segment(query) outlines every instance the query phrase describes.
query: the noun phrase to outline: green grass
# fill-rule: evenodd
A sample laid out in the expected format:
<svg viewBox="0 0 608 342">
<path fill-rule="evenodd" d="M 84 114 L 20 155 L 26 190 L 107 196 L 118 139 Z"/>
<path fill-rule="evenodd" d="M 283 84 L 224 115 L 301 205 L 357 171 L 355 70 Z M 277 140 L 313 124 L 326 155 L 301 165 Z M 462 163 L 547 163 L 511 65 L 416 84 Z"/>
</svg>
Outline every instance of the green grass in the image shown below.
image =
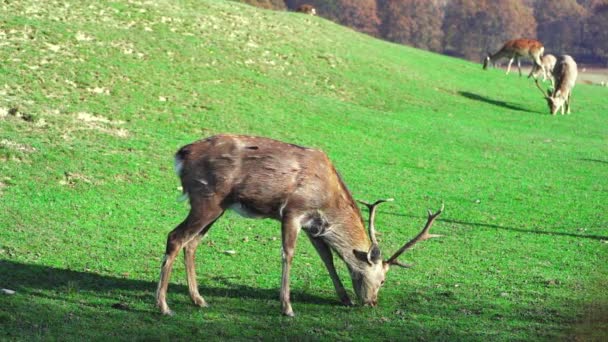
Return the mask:
<svg viewBox="0 0 608 342">
<path fill-rule="evenodd" d="M 15 295 L 0 295 L 0 340 L 173 340 L 177 339 L 436 340 L 504 340 L 605 339 L 608 334 L 608 217 L 607 210 L 608 190 L 608 94 L 605 88 L 577 84 L 570 116 L 550 116 L 545 102 L 529 80 L 495 70 L 482 72 L 481 65 L 375 40 L 318 18 L 283 12 L 271 12 L 221 0 L 90 3 L 74 1 L 9 1 L 0 5 L 0 287 L 16 290 Z M 187 215 L 187 204 L 175 201 L 180 193 L 172 165 L 174 152 L 185 143 L 220 132 L 260 135 L 323 149 L 334 162 L 357 199 L 396 198 L 396 202 L 380 207 L 377 222 L 384 254 L 389 254 L 423 227 L 426 210 L 445 202 L 446 210 L 433 229 L 446 236 L 423 243 L 401 258 L 416 265 L 412 269 L 390 271 L 377 308 L 341 307 L 322 263 L 305 237 L 300 236 L 292 273 L 292 303 L 297 316 L 293 319 L 281 317 L 278 296 L 280 277 L 280 232 L 278 222 L 246 220 L 229 213 L 218 221 L 198 250 L 197 265 L 201 293 L 212 306 L 203 310 L 190 305 L 182 263 L 176 263 L 167 300 L 177 316 L 163 318 L 154 307 L 154 293 L 167 233 Z M 338 271 L 349 288 L 351 282 L 341 261 Z M 235 256 L 222 253 L 232 248 Z"/>
</svg>

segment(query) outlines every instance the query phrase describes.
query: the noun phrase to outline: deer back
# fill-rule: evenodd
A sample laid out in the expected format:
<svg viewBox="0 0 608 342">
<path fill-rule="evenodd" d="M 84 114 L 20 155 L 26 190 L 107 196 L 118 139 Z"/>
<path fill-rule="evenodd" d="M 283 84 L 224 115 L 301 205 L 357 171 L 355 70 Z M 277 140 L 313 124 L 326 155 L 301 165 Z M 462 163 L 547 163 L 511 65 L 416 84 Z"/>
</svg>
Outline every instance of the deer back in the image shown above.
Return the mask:
<svg viewBox="0 0 608 342">
<path fill-rule="evenodd" d="M 560 56 L 557 62 L 553 71 L 553 75 L 555 79 L 555 89 L 554 94 L 558 95 L 567 96 L 571 90 L 574 86 L 578 75 L 577 67 L 576 63 L 572 57 L 568 55 Z"/>
<path fill-rule="evenodd" d="M 270 218 L 281 220 L 286 213 L 299 214 L 321 212 L 328 220 L 339 222 L 344 225 L 357 226 L 359 238 L 365 239 L 366 235 L 360 212 L 349 191 L 325 153 L 318 150 L 259 137 L 228 135 L 217 135 L 183 147 L 176 153 L 176 163 L 184 193 L 194 202 L 208 198 L 216 198 L 224 209 L 234 209 L 245 216 Z"/>
</svg>

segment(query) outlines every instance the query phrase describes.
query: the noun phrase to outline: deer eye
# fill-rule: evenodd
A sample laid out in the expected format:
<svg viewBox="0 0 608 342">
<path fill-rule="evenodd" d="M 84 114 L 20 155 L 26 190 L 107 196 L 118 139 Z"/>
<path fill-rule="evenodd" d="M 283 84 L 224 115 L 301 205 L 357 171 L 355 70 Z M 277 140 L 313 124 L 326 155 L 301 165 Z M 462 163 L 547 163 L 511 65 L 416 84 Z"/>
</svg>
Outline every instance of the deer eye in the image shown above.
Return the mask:
<svg viewBox="0 0 608 342">
<path fill-rule="evenodd" d="M 385 282 L 386 281 L 382 280 L 380 286 L 383 286 Z"/>
</svg>

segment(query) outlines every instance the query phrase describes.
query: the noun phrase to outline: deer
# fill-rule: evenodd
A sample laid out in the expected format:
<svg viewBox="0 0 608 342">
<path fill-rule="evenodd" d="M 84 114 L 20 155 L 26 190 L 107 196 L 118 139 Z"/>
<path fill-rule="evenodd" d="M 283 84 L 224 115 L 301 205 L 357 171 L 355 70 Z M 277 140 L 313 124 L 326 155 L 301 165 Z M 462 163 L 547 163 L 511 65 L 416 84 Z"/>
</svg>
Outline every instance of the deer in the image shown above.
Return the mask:
<svg viewBox="0 0 608 342">
<path fill-rule="evenodd" d="M 522 76 L 520 57 L 529 57 L 533 60 L 534 64 L 540 68 L 544 73 L 544 68 L 541 61 L 541 57 L 544 52 L 544 47 L 542 43 L 537 40 L 529 39 L 513 39 L 515 40 L 510 40 L 505 43 L 500 50 L 493 54 L 489 54 L 484 60 L 483 69 L 486 70 L 489 64 L 493 64 L 498 60 L 505 58 L 509 58 L 509 61 L 506 73 L 508 75 L 510 71 L 512 63 L 516 60 L 520 76 Z"/>
<path fill-rule="evenodd" d="M 316 10 L 312 5 L 308 4 L 302 4 L 296 8 L 296 12 L 307 14 L 314 16 L 317 14 L 316 11 Z"/>
<path fill-rule="evenodd" d="M 532 78 L 537 79 L 542 72 L 543 81 L 550 80 L 552 87 L 554 86 L 554 79 L 552 73 L 555 66 L 557 60 L 555 56 L 551 54 L 546 54 L 541 57 L 541 63 L 543 67 L 542 69 L 535 64 L 527 78 L 534 77 Z"/>
<path fill-rule="evenodd" d="M 183 249 L 189 295 L 195 306 L 204 307 L 209 306 L 198 290 L 194 261 L 196 248 L 212 226 L 226 210 L 230 209 L 247 218 L 269 218 L 281 222 L 282 270 L 280 293 L 281 311 L 283 315 L 294 316 L 290 298 L 290 271 L 299 232 L 304 231 L 321 258 L 342 304 L 349 306 L 353 305 L 335 269 L 333 252 L 346 263 L 358 301 L 365 306 L 377 306 L 380 287 L 384 284 L 386 274 L 391 266 L 409 267 L 396 259 L 417 243 L 440 235 L 428 233 L 435 219 L 442 213 L 444 206 L 434 213 L 429 210 L 426 224 L 420 233 L 405 244 L 387 259 L 383 260 L 376 236 L 374 223 L 377 205 L 393 199 L 382 199 L 372 203 L 362 202 L 369 210 L 369 237 L 366 231 L 361 212 L 347 187 L 326 154 L 320 150 L 300 146 L 262 137 L 226 134 L 220 134 L 191 143 L 179 149 L 175 156 L 175 169 L 181 181 L 184 196 L 189 199 L 190 210 L 186 218 L 168 234 L 156 295 L 156 304 L 162 314 L 173 315 L 165 299 L 173 265 L 179 251 Z"/>
<path fill-rule="evenodd" d="M 537 87 L 539 88 L 546 100 L 552 115 L 556 114 L 559 109 L 564 116 L 564 112 L 570 115 L 570 105 L 572 90 L 575 85 L 578 74 L 577 65 L 573 58 L 568 55 L 561 55 L 557 61 L 553 73 L 553 77 L 555 80 L 555 87 L 553 91 L 546 91 L 542 88 L 537 79 L 535 82 Z"/>
</svg>

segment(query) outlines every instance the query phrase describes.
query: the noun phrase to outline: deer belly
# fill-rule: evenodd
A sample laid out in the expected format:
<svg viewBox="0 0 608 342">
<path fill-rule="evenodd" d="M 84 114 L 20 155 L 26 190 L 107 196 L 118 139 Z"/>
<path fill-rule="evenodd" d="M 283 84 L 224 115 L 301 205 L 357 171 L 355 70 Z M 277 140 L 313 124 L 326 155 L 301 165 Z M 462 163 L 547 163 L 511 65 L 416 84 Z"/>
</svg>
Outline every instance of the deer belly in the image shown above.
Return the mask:
<svg viewBox="0 0 608 342">
<path fill-rule="evenodd" d="M 234 211 L 241 216 L 247 218 L 264 218 L 269 217 L 246 206 L 239 202 L 236 202 L 228 207 L 228 209 L 230 209 Z"/>
</svg>

